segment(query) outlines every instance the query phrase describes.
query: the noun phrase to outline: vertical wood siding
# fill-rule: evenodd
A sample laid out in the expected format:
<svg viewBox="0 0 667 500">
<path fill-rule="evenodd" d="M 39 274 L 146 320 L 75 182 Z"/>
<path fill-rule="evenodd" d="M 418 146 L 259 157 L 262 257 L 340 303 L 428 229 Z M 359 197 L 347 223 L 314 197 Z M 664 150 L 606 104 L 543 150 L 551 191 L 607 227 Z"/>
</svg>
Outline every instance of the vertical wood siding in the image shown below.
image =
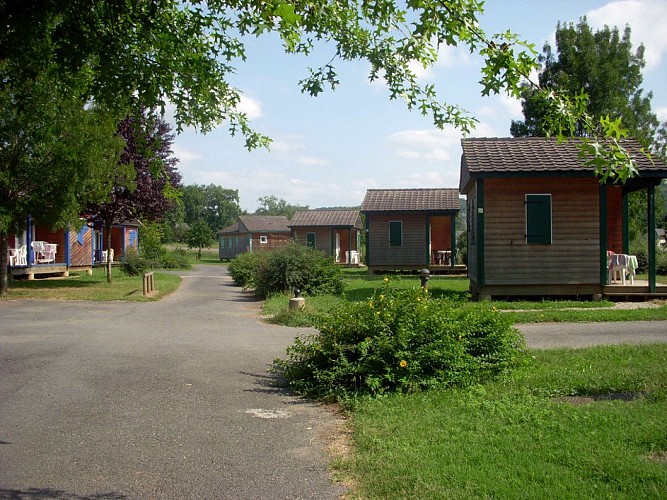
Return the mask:
<svg viewBox="0 0 667 500">
<path fill-rule="evenodd" d="M 84 232 L 83 237 L 83 244 L 79 243 L 78 238 L 78 233 L 74 231 L 70 231 L 70 267 L 92 266 L 92 245 L 93 229 L 91 228 Z"/>
<path fill-rule="evenodd" d="M 467 238 L 467 253 L 468 251 L 467 262 L 468 276 L 471 280 L 473 282 L 477 283 L 478 278 L 477 273 L 477 246 L 475 238 L 474 229 L 477 225 L 477 208 L 476 199 L 477 193 L 476 184 L 472 182 L 472 188 L 466 193 L 467 197 L 467 220 L 466 224 Z"/>
<path fill-rule="evenodd" d="M 599 184 L 595 179 L 571 178 L 558 178 L 514 179 L 485 179 L 485 248 L 485 285 L 511 284 L 572 284 L 599 283 Z M 527 244 L 525 236 L 525 194 L 552 194 L 552 244 Z"/>
<path fill-rule="evenodd" d="M 431 251 L 442 250 L 452 251 L 451 236 L 451 217 L 447 216 L 433 216 L 430 218 L 431 234 Z"/>
<path fill-rule="evenodd" d="M 373 213 L 370 219 L 369 232 L 367 236 L 369 240 L 369 262 L 375 266 L 395 265 L 400 266 L 416 266 L 427 265 L 426 230 L 426 216 L 422 214 L 399 213 L 395 214 Z M 389 246 L 389 221 L 402 221 L 402 246 Z"/>
</svg>

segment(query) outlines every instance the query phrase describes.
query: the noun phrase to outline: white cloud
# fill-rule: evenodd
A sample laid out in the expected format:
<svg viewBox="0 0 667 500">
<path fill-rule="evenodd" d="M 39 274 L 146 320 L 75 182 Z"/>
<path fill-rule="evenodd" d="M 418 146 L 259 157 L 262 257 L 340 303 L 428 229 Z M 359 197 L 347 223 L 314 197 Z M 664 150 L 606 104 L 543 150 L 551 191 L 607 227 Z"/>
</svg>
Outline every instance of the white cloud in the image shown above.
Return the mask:
<svg viewBox="0 0 667 500">
<path fill-rule="evenodd" d="M 263 103 L 256 99 L 243 95 L 242 94 L 238 107 L 238 111 L 245 113 L 248 119 L 254 120 L 263 116 L 263 109 L 262 111 Z"/>
<path fill-rule="evenodd" d="M 646 72 L 659 66 L 663 55 L 667 50 L 667 10 L 664 0 L 623 0 L 609 3 L 600 8 L 589 11 L 586 15 L 591 26 L 599 29 L 605 25 L 618 27 L 621 34 L 625 28 L 626 24 L 631 27 L 631 39 L 634 49 L 643 43 L 645 47 Z"/>
<path fill-rule="evenodd" d="M 449 161 L 453 157 L 455 149 L 460 148 L 460 143 L 461 133 L 452 127 L 442 131 L 438 130 L 408 130 L 394 133 L 387 138 L 386 142 L 395 156 L 417 162 L 428 162 L 441 163 Z"/>
<path fill-rule="evenodd" d="M 663 122 L 667 121 L 667 106 L 661 106 L 663 107 L 658 107 L 655 109 L 655 113 L 658 118 L 661 121 L 659 122 Z"/>
<path fill-rule="evenodd" d="M 179 159 L 181 164 L 193 163 L 198 161 L 202 159 L 202 156 L 198 153 L 187 149 L 175 143 L 171 146 L 175 157 Z"/>
</svg>

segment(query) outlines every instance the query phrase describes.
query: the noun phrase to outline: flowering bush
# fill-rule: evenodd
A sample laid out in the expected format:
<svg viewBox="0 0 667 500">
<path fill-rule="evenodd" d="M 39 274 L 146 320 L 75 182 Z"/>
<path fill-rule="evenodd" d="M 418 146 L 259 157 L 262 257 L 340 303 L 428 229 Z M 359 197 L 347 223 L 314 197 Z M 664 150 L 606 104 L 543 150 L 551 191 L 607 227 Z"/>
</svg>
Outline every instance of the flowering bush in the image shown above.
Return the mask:
<svg viewBox="0 0 667 500">
<path fill-rule="evenodd" d="M 416 288 L 405 290 L 395 289 L 386 278 L 384 284 L 369 301 L 361 303 L 347 303 L 320 320 L 319 333 L 295 340 L 294 344 L 287 349 L 287 359 L 276 359 L 275 366 L 295 391 L 311 397 L 324 398 L 346 398 L 358 394 L 380 394 L 393 391 L 416 391 L 432 387 L 463 386 L 479 382 L 514 366 L 521 360 L 524 352 L 524 343 L 521 334 L 513 328 L 507 319 L 494 309 L 478 305 L 468 307 L 450 300 L 432 298 L 427 290 Z"/>
</svg>

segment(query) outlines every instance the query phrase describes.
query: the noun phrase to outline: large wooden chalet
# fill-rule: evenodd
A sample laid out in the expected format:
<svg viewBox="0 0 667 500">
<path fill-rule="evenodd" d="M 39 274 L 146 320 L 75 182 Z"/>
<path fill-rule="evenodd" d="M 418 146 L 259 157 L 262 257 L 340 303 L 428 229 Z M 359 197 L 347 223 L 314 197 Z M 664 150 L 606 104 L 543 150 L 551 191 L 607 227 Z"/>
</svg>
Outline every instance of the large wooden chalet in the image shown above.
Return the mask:
<svg viewBox="0 0 667 500">
<path fill-rule="evenodd" d="M 615 294 L 657 294 L 655 265 L 656 257 L 654 204 L 656 187 L 667 175 L 667 166 L 656 158 L 651 161 L 641 152 L 639 142 L 627 140 L 621 143 L 633 156 L 640 174 L 623 184 L 601 183 L 591 169 L 584 168 L 579 153 L 579 141 L 575 139 L 563 143 L 543 138 L 478 138 L 462 140 L 463 154 L 461 164 L 460 190 L 467 198 L 468 271 L 473 295 L 482 298 L 497 296 L 531 296 L 584 295 L 598 298 Z M 648 281 L 622 285 L 610 282 L 609 253 L 628 254 L 628 194 L 639 189 L 645 191 L 648 202 Z"/>
</svg>

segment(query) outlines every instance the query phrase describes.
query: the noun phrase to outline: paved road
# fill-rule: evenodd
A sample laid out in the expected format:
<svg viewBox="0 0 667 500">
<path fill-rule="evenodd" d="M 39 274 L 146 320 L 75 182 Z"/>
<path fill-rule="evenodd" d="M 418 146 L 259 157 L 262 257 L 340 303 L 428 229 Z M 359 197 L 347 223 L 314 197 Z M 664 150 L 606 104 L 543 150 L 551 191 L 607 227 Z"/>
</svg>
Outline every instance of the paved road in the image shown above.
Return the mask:
<svg viewBox="0 0 667 500">
<path fill-rule="evenodd" d="M 667 321 L 635 321 L 631 322 L 579 323 L 546 323 L 518 325 L 518 329 L 523 333 L 526 339 L 527 346 L 532 348 L 581 347 L 627 343 L 644 343 L 667 342 Z"/>
<path fill-rule="evenodd" d="M 299 331 L 260 323 L 257 306 L 235 287 L 220 266 L 200 266 L 184 275 L 184 283 L 176 293 L 156 303 L 111 303 L 28 301 L 0 301 L 0 498 L 65 498 L 69 499 L 162 498 L 225 498 L 246 499 L 339 498 L 344 489 L 330 481 L 321 438 L 337 420 L 327 410 L 294 397 L 274 385 L 268 370 L 274 357 L 281 356 Z"/>
</svg>

